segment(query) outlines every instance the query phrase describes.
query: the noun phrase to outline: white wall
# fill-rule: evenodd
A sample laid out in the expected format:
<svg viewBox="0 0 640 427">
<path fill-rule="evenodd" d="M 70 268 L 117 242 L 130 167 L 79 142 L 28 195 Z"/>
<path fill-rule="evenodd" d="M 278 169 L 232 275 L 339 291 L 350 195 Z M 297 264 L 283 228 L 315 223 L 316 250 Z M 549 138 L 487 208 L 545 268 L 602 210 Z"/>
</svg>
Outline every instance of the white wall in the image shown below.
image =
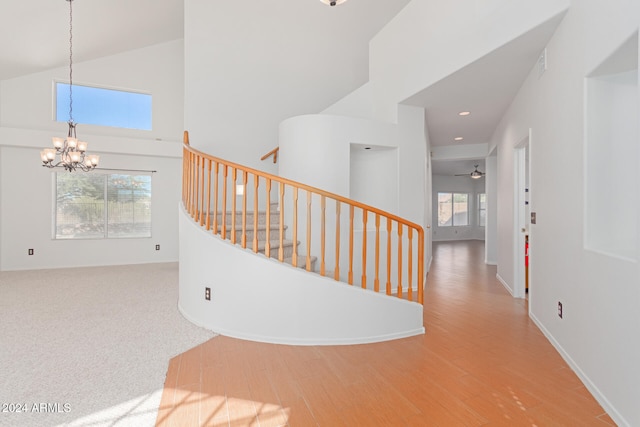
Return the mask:
<svg viewBox="0 0 640 427">
<path fill-rule="evenodd" d="M 497 228 L 498 224 L 497 217 L 497 202 L 498 196 L 497 189 L 497 185 L 499 178 L 497 170 L 497 153 L 493 154 L 485 159 L 485 165 L 486 170 L 485 181 L 485 191 L 487 195 L 486 201 L 487 205 L 485 235 L 485 263 L 492 265 L 497 265 Z"/>
<path fill-rule="evenodd" d="M 208 233 L 196 224 L 184 210 L 180 209 L 180 269 L 179 310 L 192 322 L 223 334 L 244 339 L 298 345 L 352 344 L 381 341 L 424 334 L 422 305 L 365 290 L 279 263 L 278 261 L 254 254 Z M 204 300 L 205 287 L 211 288 L 211 301 Z"/>
<path fill-rule="evenodd" d="M 433 191 L 432 200 L 434 222 L 432 227 L 433 235 L 433 241 L 474 240 L 485 240 L 485 227 L 478 226 L 477 195 L 485 192 L 485 177 L 477 180 L 472 179 L 467 176 L 456 176 L 432 175 L 432 187 Z M 465 193 L 469 194 L 469 226 L 461 226 L 439 227 L 437 219 L 438 205 L 438 192 L 450 192 Z"/>
<path fill-rule="evenodd" d="M 531 225 L 530 315 L 574 369 L 618 425 L 640 425 L 640 408 L 637 404 L 640 380 L 640 343 L 638 339 L 640 288 L 640 267 L 636 261 L 586 250 L 584 233 L 586 174 L 592 173 L 585 166 L 586 116 L 585 78 L 632 35 L 636 36 L 640 21 L 640 3 L 622 0 L 603 1 L 585 0 L 573 4 L 547 47 L 549 69 L 539 79 L 535 69 L 526 81 L 494 134 L 492 145 L 498 147 L 498 272 L 506 282 L 513 283 L 513 146 L 522 140 L 531 128 L 532 211 L 537 213 L 537 225 Z M 626 208 L 635 213 L 636 228 L 640 213 L 637 198 L 630 198 Z M 561 320 L 557 314 L 558 301 L 563 302 L 564 316 Z M 636 137 L 634 157 L 638 163 L 638 142 Z M 633 187 L 637 193 L 637 180 Z"/>
<path fill-rule="evenodd" d="M 278 145 L 278 126 L 280 122 L 294 116 L 317 113 L 367 82 L 368 76 L 368 47 L 370 38 L 409 0 L 354 2 L 346 3 L 339 8 L 330 8 L 318 1 L 285 0 L 276 2 L 259 0 L 227 1 L 185 0 L 185 46 L 186 94 L 185 107 L 186 127 L 190 132 L 192 144 L 203 151 L 225 159 L 274 173 L 277 168 L 270 162 L 260 162 L 260 157 Z"/>
<path fill-rule="evenodd" d="M 458 0 L 443 2 L 413 0 L 371 41 L 370 68 L 370 78 L 373 88 L 374 114 L 376 118 L 395 121 L 397 114 L 397 105 L 406 99 L 517 37 L 565 10 L 569 5 L 569 0 L 493 0 L 479 2 L 475 0 Z"/>
<path fill-rule="evenodd" d="M 280 128 L 280 145 L 279 173 L 282 177 L 317 187 L 380 208 L 424 226 L 425 212 L 425 176 L 426 142 L 424 138 L 424 114 L 422 109 L 414 107 L 402 107 L 399 124 L 393 124 L 353 117 L 323 114 L 294 117 L 282 122 Z M 341 242 L 348 242 L 349 210 L 344 204 L 341 211 Z M 360 219 L 363 215 L 356 211 L 355 236 L 357 254 L 362 243 L 364 230 Z M 368 218 L 367 254 L 373 254 L 375 249 L 374 230 L 374 218 Z M 345 247 L 341 252 L 340 262 L 342 279 L 347 281 L 348 252 Z M 327 204 L 327 230 L 335 230 L 334 204 Z M 320 254 L 320 237 L 317 233 L 312 235 L 312 255 Z M 299 214 L 302 219 L 306 217 L 306 195 L 300 194 Z M 360 256 L 353 260 L 355 276 L 361 277 L 362 264 Z M 332 248 L 335 244 L 335 233 L 328 232 L 326 246 Z M 319 201 L 314 201 L 312 217 L 319 218 Z M 327 263 L 332 271 L 335 264 L 334 255 L 328 252 Z M 373 277 L 373 261 L 367 263 L 368 276 Z M 289 216 L 285 220 L 291 231 L 292 221 Z M 299 249 L 304 253 L 306 246 L 304 239 Z M 373 147 L 371 151 L 364 150 L 365 145 Z M 426 253 L 425 260 L 429 261 L 430 253 Z M 370 175 L 374 173 L 379 174 L 374 178 Z M 375 172 L 376 168 L 382 168 L 380 172 Z"/>
<path fill-rule="evenodd" d="M 74 64 L 74 82 L 149 92 L 153 97 L 153 131 L 139 131 L 78 124 L 78 135 L 89 143 L 89 151 L 101 155 L 101 168 L 157 170 L 152 179 L 152 238 L 61 241 L 52 239 L 52 171 L 41 166 L 38 151 L 51 145 L 51 136 L 66 136 L 67 124 L 53 121 L 53 79 L 65 81 L 68 71 L 62 68 L 25 76 L 0 82 L 0 208 L 0 270 L 9 270 L 176 261 L 178 257 L 177 215 L 174 208 L 180 200 L 181 182 L 181 138 L 183 126 L 183 100 L 182 41 L 178 40 L 84 63 Z M 32 247 L 35 255 L 27 256 Z M 155 250 L 156 243 L 160 245 L 160 251 Z"/>
</svg>

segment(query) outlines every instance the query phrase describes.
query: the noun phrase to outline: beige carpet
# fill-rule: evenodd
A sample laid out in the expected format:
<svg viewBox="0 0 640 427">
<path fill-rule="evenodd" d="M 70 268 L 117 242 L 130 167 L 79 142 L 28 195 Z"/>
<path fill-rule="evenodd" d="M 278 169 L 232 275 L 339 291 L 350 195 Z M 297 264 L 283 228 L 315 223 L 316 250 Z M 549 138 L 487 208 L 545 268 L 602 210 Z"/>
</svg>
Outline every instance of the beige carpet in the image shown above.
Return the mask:
<svg viewBox="0 0 640 427">
<path fill-rule="evenodd" d="M 178 287 L 178 263 L 155 264 L 0 273 L 0 406 L 0 426 L 152 426 L 155 422 L 169 359 L 178 354 L 213 337 L 213 333 L 197 327 L 183 318 L 177 309 Z"/>
</svg>

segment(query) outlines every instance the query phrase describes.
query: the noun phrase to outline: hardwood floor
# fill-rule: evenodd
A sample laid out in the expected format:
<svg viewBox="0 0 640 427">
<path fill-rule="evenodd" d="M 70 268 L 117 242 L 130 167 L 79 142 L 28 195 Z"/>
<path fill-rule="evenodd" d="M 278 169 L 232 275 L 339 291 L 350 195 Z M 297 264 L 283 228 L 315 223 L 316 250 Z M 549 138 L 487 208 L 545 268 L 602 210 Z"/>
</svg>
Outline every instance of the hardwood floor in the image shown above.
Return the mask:
<svg viewBox="0 0 640 427">
<path fill-rule="evenodd" d="M 489 426 L 611 426 L 615 424 L 529 318 L 525 300 L 513 299 L 496 279 L 496 268 L 484 264 L 483 241 L 434 243 L 434 259 L 425 290 L 424 335 L 384 343 L 348 346 L 291 346 L 256 343 L 219 336 L 170 360 L 156 426 Z"/>
</svg>

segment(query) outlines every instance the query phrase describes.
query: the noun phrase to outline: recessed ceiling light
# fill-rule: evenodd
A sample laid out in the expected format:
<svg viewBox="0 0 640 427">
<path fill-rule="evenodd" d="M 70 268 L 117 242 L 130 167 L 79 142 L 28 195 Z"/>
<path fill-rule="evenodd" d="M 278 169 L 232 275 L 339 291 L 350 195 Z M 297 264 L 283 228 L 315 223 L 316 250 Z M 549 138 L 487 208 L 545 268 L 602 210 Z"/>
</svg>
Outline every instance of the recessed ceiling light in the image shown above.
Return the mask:
<svg viewBox="0 0 640 427">
<path fill-rule="evenodd" d="M 463 137 L 455 137 L 454 140 L 456 141 L 460 141 L 464 139 Z"/>
<path fill-rule="evenodd" d="M 461 116 L 467 116 L 471 114 L 469 111 L 463 111 L 458 113 L 460 117 Z"/>
</svg>

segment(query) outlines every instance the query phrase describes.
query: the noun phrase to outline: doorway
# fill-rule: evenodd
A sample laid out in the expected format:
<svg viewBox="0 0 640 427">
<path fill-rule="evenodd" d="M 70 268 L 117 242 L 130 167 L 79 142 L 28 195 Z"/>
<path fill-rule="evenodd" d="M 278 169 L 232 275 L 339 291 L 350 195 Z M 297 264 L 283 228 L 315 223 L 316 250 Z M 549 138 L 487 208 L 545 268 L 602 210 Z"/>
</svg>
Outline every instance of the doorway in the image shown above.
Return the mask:
<svg viewBox="0 0 640 427">
<path fill-rule="evenodd" d="M 531 240 L 531 182 L 530 153 L 531 129 L 529 129 L 529 134 L 518 143 L 514 148 L 514 251 L 513 255 L 514 265 L 514 297 L 519 298 L 524 298 L 528 297 L 531 284 L 528 265 L 530 252 L 528 248 Z"/>
</svg>

